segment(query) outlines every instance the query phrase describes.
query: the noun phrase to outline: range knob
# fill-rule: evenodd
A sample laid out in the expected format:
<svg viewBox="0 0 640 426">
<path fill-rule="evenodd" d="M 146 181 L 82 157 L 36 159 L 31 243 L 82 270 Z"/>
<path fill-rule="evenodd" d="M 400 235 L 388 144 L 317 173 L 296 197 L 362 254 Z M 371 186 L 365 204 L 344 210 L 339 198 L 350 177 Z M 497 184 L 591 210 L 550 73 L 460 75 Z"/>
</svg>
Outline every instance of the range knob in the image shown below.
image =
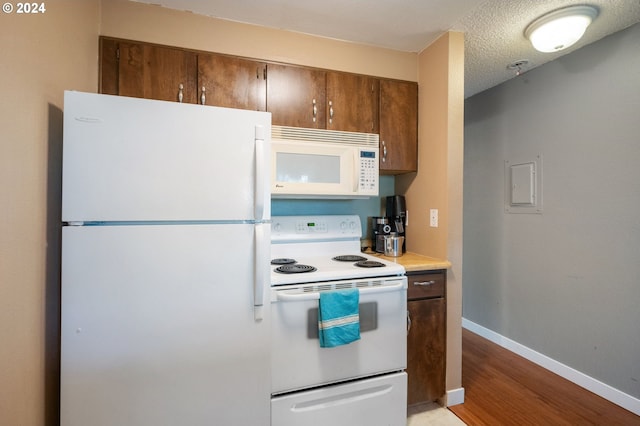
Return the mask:
<svg viewBox="0 0 640 426">
<path fill-rule="evenodd" d="M 356 225 L 355 221 L 344 221 L 340 223 L 340 229 L 343 231 L 353 231 L 356 229 Z"/>
</svg>

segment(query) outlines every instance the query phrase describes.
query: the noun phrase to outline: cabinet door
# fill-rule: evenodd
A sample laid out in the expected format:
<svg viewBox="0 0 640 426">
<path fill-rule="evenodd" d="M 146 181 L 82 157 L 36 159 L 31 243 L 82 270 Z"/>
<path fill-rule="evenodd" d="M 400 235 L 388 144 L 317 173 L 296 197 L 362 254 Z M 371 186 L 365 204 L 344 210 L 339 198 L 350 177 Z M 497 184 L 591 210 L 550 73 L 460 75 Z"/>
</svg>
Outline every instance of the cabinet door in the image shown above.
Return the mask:
<svg viewBox="0 0 640 426">
<path fill-rule="evenodd" d="M 326 111 L 326 71 L 285 65 L 269 64 L 267 76 L 267 110 L 272 113 L 272 124 L 277 125 L 310 128 L 317 128 L 324 129 L 326 125 L 325 115 Z"/>
<path fill-rule="evenodd" d="M 406 371 L 408 375 L 408 405 L 433 401 L 445 394 L 445 356 L 446 336 L 445 317 L 446 307 L 444 298 L 409 301 L 407 305 L 411 325 L 407 338 L 407 367 Z"/>
<path fill-rule="evenodd" d="M 358 132 L 378 133 L 379 89 L 379 80 L 371 76 L 334 72 L 327 72 L 327 129 Z"/>
<path fill-rule="evenodd" d="M 99 80 L 99 93 L 103 94 L 118 95 L 118 90 L 119 44 L 117 40 L 110 39 L 101 37 L 99 41 L 100 46 L 99 71 L 100 75 Z"/>
<path fill-rule="evenodd" d="M 152 45 L 141 43 L 119 42 L 118 91 L 119 95 L 161 100 L 195 103 L 197 98 L 196 87 L 196 53 L 179 49 Z"/>
<path fill-rule="evenodd" d="M 199 97 L 198 102 L 210 105 L 260 111 L 266 111 L 266 64 L 260 62 L 222 55 L 202 53 L 198 55 L 198 81 Z M 201 94 L 204 89 L 204 102 Z"/>
<path fill-rule="evenodd" d="M 417 171 L 417 119 L 418 97 L 418 88 L 417 83 L 382 80 L 380 85 L 380 172 L 399 173 Z"/>
</svg>

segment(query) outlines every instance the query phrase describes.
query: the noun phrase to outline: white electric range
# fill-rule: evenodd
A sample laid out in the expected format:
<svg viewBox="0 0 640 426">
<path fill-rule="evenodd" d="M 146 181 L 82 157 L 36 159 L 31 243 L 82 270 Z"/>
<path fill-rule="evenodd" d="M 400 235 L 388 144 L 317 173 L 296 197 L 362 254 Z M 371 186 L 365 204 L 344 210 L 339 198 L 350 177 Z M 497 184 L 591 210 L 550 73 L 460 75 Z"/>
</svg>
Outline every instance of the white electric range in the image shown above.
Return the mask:
<svg viewBox="0 0 640 426">
<path fill-rule="evenodd" d="M 272 218 L 271 235 L 271 304 L 272 334 L 271 338 L 272 376 L 272 425 L 285 426 L 301 425 L 310 426 L 331 424 L 335 426 L 406 424 L 406 334 L 407 328 L 406 299 L 407 279 L 402 265 L 360 252 L 361 225 L 360 218 L 354 215 L 331 215 L 327 216 L 276 216 Z M 318 302 L 320 292 L 356 287 L 359 291 L 360 340 L 334 348 L 320 348 L 318 338 Z"/>
</svg>

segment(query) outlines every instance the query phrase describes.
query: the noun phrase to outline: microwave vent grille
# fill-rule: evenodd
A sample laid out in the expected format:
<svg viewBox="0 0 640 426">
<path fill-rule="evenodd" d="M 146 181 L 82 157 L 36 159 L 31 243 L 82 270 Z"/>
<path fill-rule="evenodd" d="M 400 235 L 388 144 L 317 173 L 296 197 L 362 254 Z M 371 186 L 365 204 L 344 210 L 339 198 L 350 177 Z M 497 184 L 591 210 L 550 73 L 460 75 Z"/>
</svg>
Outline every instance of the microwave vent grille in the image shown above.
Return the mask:
<svg viewBox="0 0 640 426">
<path fill-rule="evenodd" d="M 284 140 L 300 142 L 319 142 L 334 143 L 367 147 L 379 147 L 379 136 L 378 134 L 317 129 L 303 128 L 283 126 L 272 126 L 272 140 Z"/>
</svg>

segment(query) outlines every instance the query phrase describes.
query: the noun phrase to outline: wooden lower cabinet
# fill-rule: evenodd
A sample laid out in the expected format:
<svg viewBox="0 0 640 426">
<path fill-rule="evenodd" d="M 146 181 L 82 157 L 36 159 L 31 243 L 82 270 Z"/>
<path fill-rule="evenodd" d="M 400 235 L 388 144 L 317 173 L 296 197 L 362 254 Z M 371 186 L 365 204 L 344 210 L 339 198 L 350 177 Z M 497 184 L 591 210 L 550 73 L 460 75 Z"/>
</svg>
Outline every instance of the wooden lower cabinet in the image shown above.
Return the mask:
<svg viewBox="0 0 640 426">
<path fill-rule="evenodd" d="M 445 392 L 446 330 L 446 301 L 445 297 L 446 281 L 446 270 L 424 271 L 413 273 L 408 273 L 408 300 L 407 304 L 410 324 L 407 341 L 408 406 L 433 401 L 443 396 Z"/>
</svg>

